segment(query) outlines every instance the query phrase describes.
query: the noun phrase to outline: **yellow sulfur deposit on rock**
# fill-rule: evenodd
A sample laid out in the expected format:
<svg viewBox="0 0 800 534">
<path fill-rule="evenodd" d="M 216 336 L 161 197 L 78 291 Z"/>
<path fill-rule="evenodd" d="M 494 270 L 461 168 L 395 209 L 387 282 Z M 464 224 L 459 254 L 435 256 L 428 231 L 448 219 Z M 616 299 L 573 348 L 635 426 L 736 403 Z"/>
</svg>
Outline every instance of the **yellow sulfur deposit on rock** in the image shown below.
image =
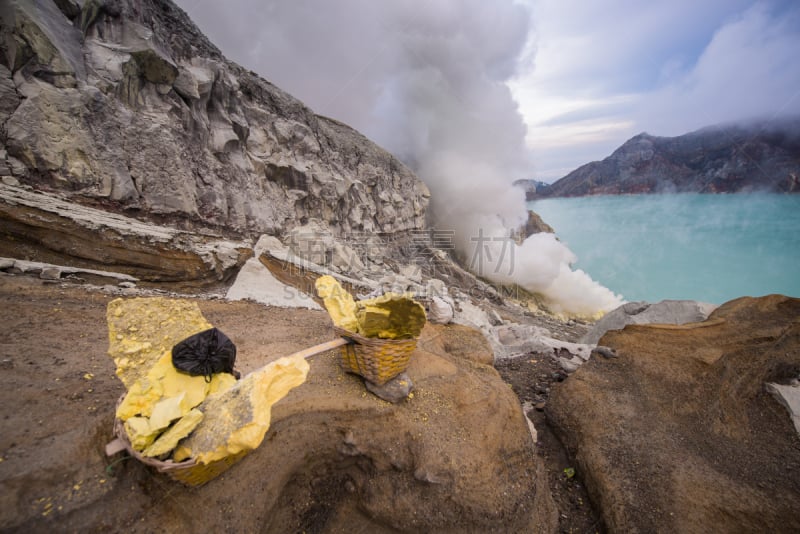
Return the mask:
<svg viewBox="0 0 800 534">
<path fill-rule="evenodd" d="M 128 393 L 117 410 L 117 417 L 124 421 L 131 417 L 138 415 L 150 417 L 156 404 L 163 399 L 183 395 L 182 412 L 179 416 L 185 415 L 192 408 L 200 404 L 209 394 L 225 390 L 237 382 L 235 377 L 227 373 L 213 374 L 211 382 L 207 382 L 204 376 L 193 376 L 180 372 L 172 365 L 171 356 L 171 351 L 167 351 L 150 369 L 145 376 L 138 379 L 129 389 Z"/>
<path fill-rule="evenodd" d="M 270 425 L 272 405 L 281 399 L 292 389 L 305 381 L 310 366 L 302 356 L 281 358 L 246 376 L 227 391 L 209 396 L 199 408 L 205 413 L 204 419 L 191 435 L 182 442 L 175 451 L 173 458 L 178 461 L 194 457 L 199 463 L 206 464 L 258 447 Z"/>
<path fill-rule="evenodd" d="M 325 306 L 335 325 L 366 337 L 388 339 L 405 339 L 418 337 L 426 321 L 425 308 L 413 299 L 410 294 L 387 293 L 378 297 L 356 302 L 350 294 L 342 288 L 338 281 L 331 276 L 326 275 L 317 279 L 316 286 L 319 295 L 323 298 Z"/>
<path fill-rule="evenodd" d="M 332 276 L 324 275 L 316 280 L 315 285 L 318 294 L 323 300 L 325 306 L 335 325 L 356 333 L 358 326 L 356 315 L 356 304 L 352 296 Z"/>
<path fill-rule="evenodd" d="M 189 435 L 200 423 L 204 417 L 204 413 L 197 409 L 192 409 L 171 427 L 167 431 L 163 432 L 153 444 L 143 450 L 144 456 L 153 457 L 160 456 L 173 450 L 177 445 L 179 441 Z"/>
<path fill-rule="evenodd" d="M 419 303 L 413 300 L 410 295 L 404 295 L 392 293 L 387 293 L 375 298 L 357 302 L 357 314 L 359 333 L 366 337 L 388 339 L 405 339 L 418 337 L 426 321 L 425 308 Z"/>
<path fill-rule="evenodd" d="M 136 380 L 146 375 L 151 368 L 165 353 L 169 353 L 174 345 L 188 337 L 212 327 L 202 315 L 198 306 L 195 302 L 157 297 L 147 298 L 115 299 L 109 303 L 107 309 L 107 320 L 109 331 L 109 353 L 115 361 L 117 374 L 125 386 L 130 389 Z"/>
<path fill-rule="evenodd" d="M 157 431 L 165 429 L 175 420 L 179 419 L 188 412 L 192 408 L 186 406 L 183 402 L 185 398 L 185 393 L 171 397 L 166 397 L 161 399 L 153 406 L 152 413 L 149 418 L 149 425 L 152 430 Z"/>
<path fill-rule="evenodd" d="M 132 447 L 137 450 L 143 450 L 152 444 L 158 432 L 151 430 L 148 417 L 131 417 L 123 424 Z"/>
<path fill-rule="evenodd" d="M 148 456 L 160 456 L 169 452 L 201 422 L 203 413 L 195 408 L 205 400 L 208 395 L 223 392 L 238 382 L 233 375 L 225 373 L 214 374 L 208 383 L 205 376 L 193 376 L 179 371 L 173 366 L 171 350 L 174 345 L 188 337 L 211 327 L 202 315 L 195 302 L 163 298 L 137 298 L 127 300 L 117 299 L 109 303 L 107 314 L 110 341 L 109 354 L 117 364 L 117 374 L 129 390 L 117 409 L 116 416 L 122 421 L 132 447 Z"/>
</svg>

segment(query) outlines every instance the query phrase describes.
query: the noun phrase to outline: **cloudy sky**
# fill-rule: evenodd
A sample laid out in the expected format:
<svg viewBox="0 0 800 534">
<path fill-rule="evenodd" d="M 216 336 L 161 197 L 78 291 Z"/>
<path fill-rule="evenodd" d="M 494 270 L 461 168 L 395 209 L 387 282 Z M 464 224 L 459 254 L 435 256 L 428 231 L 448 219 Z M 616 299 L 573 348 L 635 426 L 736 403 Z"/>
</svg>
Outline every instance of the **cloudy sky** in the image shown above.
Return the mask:
<svg viewBox="0 0 800 534">
<path fill-rule="evenodd" d="M 346 121 L 414 165 L 422 144 L 432 135 L 457 137 L 456 143 L 505 145 L 505 155 L 492 148 L 486 159 L 504 158 L 503 169 L 523 177 L 553 181 L 588 161 L 602 159 L 628 138 L 644 130 L 655 135 L 676 135 L 708 125 L 740 119 L 800 114 L 800 2 L 771 0 L 607 0 L 600 2 L 585 0 L 405 0 L 373 2 L 366 0 L 226 0 L 177 0 L 224 54 L 295 95 L 319 113 Z M 451 127 L 433 131 L 444 115 Z M 484 132 L 464 136 L 471 127 Z"/>
</svg>

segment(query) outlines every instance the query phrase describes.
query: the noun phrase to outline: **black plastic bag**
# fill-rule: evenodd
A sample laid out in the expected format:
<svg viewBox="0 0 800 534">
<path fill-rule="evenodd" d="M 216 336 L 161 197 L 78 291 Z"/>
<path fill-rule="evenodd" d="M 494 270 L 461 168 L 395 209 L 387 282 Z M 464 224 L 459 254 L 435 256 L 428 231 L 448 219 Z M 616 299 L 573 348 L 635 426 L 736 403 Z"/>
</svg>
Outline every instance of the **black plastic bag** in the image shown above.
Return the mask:
<svg viewBox="0 0 800 534">
<path fill-rule="evenodd" d="M 194 376 L 205 376 L 207 381 L 211 381 L 211 375 L 222 372 L 235 374 L 234 369 L 236 354 L 236 347 L 225 334 L 216 328 L 211 328 L 189 337 L 175 345 L 172 350 L 172 361 L 174 368 Z"/>
</svg>

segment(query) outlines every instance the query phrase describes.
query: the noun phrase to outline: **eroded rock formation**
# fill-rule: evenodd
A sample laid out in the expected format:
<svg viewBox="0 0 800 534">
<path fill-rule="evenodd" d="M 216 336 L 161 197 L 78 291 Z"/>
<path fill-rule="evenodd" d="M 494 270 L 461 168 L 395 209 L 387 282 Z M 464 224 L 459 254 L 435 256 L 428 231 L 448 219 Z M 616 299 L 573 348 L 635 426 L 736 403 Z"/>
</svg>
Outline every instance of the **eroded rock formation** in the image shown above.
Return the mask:
<svg viewBox="0 0 800 534">
<path fill-rule="evenodd" d="M 199 227 L 214 227 L 251 236 L 283 232 L 314 217 L 327 223 L 337 232 L 393 232 L 422 228 L 429 194 L 425 185 L 395 158 L 344 124 L 317 115 L 294 98 L 256 75 L 225 59 L 170 0 L 88 0 L 84 2 L 43 0 L 8 0 L 0 9 L 0 121 L 3 125 L 0 150 L 0 175 L 26 185 L 69 192 L 75 200 L 102 201 L 105 207 L 144 215 L 170 217 Z"/>
<path fill-rule="evenodd" d="M 0 257 L 29 259 L 89 269 L 108 270 L 126 274 L 142 281 L 176 283 L 176 287 L 196 287 L 227 280 L 245 261 L 252 253 L 248 243 L 223 239 L 220 235 L 193 233 L 162 225 L 144 223 L 132 218 L 70 202 L 61 196 L 0 184 Z"/>
<path fill-rule="evenodd" d="M 577 463 L 577 467 L 610 532 L 795 532 L 800 530 L 800 440 L 785 406 L 769 393 L 766 383 L 793 384 L 800 373 L 800 299 L 774 295 L 766 297 L 737 299 L 721 306 L 703 322 L 681 325 L 632 325 L 606 333 L 599 342 L 616 350 L 617 358 L 593 358 L 553 391 L 546 413 Z"/>
</svg>

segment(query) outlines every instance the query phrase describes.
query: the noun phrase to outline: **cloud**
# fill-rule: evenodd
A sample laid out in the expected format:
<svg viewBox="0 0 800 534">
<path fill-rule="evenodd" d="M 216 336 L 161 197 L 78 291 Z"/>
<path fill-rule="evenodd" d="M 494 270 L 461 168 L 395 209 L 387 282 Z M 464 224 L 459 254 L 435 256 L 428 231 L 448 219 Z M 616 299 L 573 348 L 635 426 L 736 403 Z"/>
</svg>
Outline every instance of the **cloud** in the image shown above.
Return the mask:
<svg viewBox="0 0 800 534">
<path fill-rule="evenodd" d="M 511 86 L 528 124 L 527 144 L 534 152 L 537 178 L 554 180 L 585 163 L 604 158 L 631 136 L 643 131 L 656 135 L 678 135 L 713 123 L 800 113 L 800 67 L 794 59 L 800 47 L 800 5 L 793 2 L 739 0 L 698 2 L 681 1 L 640 3 L 629 0 L 616 0 L 591 5 L 573 0 L 531 0 L 537 52 L 535 67 L 513 81 Z"/>
<path fill-rule="evenodd" d="M 800 67 L 797 62 L 797 54 L 800 49 L 800 7 L 778 13 L 770 9 L 767 4 L 760 3 L 753 6 L 717 30 L 695 65 L 689 72 L 643 98 L 641 106 L 636 110 L 640 124 L 658 125 L 660 135 L 675 135 L 712 124 L 756 117 L 769 118 L 800 114 Z"/>
</svg>

